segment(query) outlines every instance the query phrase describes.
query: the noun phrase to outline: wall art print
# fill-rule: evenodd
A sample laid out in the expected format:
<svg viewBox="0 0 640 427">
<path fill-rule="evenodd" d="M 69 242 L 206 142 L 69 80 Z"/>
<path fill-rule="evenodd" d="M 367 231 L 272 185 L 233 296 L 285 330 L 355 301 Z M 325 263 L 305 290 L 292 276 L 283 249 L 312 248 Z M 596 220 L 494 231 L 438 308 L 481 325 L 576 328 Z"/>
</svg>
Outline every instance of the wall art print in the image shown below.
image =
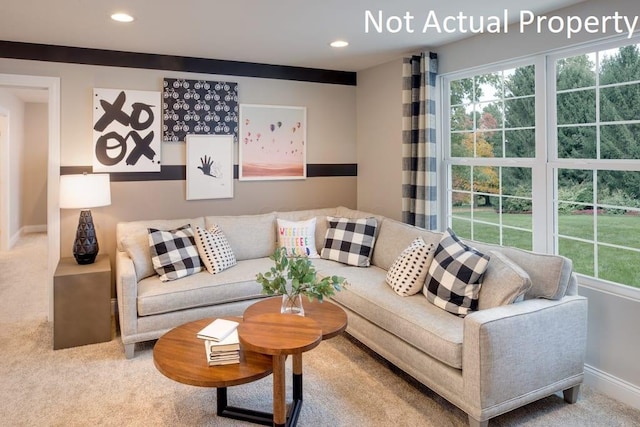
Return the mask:
<svg viewBox="0 0 640 427">
<path fill-rule="evenodd" d="M 94 147 L 93 172 L 159 172 L 161 164 L 161 112 L 160 108 L 161 98 L 161 92 L 93 88 L 93 137 Z"/>
<path fill-rule="evenodd" d="M 163 140 L 170 142 L 184 141 L 187 134 L 228 135 L 233 135 L 237 141 L 238 127 L 238 84 L 234 82 L 222 82 L 198 80 L 172 79 L 166 78 L 163 83 Z"/>
<path fill-rule="evenodd" d="M 239 180 L 269 180 L 306 179 L 306 107 L 241 104 L 240 110 L 239 171 Z"/>
<path fill-rule="evenodd" d="M 187 135 L 186 139 L 187 153 L 186 167 L 187 171 L 186 182 L 186 200 L 229 198 L 233 197 L 233 135 Z"/>
</svg>

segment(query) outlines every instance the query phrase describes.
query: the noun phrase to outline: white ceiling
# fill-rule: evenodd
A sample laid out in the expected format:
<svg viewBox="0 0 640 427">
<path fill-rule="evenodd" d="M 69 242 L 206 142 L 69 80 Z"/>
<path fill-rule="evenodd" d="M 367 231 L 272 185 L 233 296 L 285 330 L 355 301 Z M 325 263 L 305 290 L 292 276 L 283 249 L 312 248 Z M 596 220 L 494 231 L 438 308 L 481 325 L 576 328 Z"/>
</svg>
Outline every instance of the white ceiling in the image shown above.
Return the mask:
<svg viewBox="0 0 640 427">
<path fill-rule="evenodd" d="M 467 16 L 502 16 L 504 9 L 509 10 L 509 22 L 516 22 L 520 10 L 530 10 L 537 14 L 544 14 L 585 0 L 448 0 L 241 0 L 25 0 L 13 1 L 3 0 L 0 9 L 0 40 L 14 41 L 209 58 L 349 71 L 359 71 L 394 59 L 404 54 L 429 47 L 433 48 L 464 37 L 469 34 L 438 34 L 432 31 L 425 35 L 421 31 L 426 16 L 432 9 L 440 19 L 463 12 Z M 385 18 L 394 15 L 403 17 L 407 11 L 415 16 L 413 34 L 406 32 L 378 34 L 365 34 L 365 10 L 382 11 Z M 112 21 L 108 16 L 117 11 L 125 11 L 136 17 L 133 23 L 125 24 Z M 347 39 L 351 45 L 342 49 L 329 48 L 328 43 L 336 39 Z"/>
</svg>

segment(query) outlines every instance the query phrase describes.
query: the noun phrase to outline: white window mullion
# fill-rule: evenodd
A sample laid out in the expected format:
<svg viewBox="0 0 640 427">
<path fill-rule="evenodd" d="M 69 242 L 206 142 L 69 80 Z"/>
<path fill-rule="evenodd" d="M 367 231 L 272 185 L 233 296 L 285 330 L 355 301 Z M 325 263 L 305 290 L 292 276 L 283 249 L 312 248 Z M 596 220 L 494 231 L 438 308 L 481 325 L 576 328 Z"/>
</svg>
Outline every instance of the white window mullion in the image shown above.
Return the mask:
<svg viewBox="0 0 640 427">
<path fill-rule="evenodd" d="M 593 177 L 592 175 L 593 183 L 593 195 L 592 193 L 593 201 L 593 236 L 594 266 L 594 276 L 599 278 L 598 259 L 598 207 L 599 209 L 597 196 L 598 190 L 598 185 L 597 180 L 598 170 L 593 170 Z"/>
<path fill-rule="evenodd" d="M 533 250 L 540 252 L 551 252 L 553 248 L 552 242 L 553 234 L 549 232 L 553 216 L 552 203 L 549 203 L 548 191 L 553 184 L 547 169 L 547 161 L 550 148 L 546 142 L 554 138 L 551 131 L 552 126 L 547 122 L 547 111 L 555 113 L 555 105 L 549 105 L 555 98 L 555 79 L 551 78 L 547 81 L 548 68 L 545 56 L 537 56 L 535 64 L 535 117 L 536 123 L 535 138 L 536 142 L 534 163 L 532 169 L 532 210 Z M 548 86 L 553 86 L 553 92 L 549 92 Z"/>
</svg>

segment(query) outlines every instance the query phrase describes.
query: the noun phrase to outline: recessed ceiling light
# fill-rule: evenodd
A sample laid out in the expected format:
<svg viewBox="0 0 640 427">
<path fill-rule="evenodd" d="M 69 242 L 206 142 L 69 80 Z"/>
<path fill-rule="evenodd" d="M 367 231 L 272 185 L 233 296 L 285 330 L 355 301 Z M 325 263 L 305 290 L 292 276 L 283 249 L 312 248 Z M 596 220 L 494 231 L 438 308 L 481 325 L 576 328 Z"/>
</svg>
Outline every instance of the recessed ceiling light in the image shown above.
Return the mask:
<svg viewBox="0 0 640 427">
<path fill-rule="evenodd" d="M 337 40 L 335 41 L 330 43 L 331 48 L 332 47 L 339 48 L 348 46 L 350 44 L 346 41 L 341 40 Z"/>
<path fill-rule="evenodd" d="M 135 19 L 130 15 L 125 13 L 115 13 L 111 15 L 111 19 L 112 19 L 119 22 L 131 22 Z"/>
</svg>

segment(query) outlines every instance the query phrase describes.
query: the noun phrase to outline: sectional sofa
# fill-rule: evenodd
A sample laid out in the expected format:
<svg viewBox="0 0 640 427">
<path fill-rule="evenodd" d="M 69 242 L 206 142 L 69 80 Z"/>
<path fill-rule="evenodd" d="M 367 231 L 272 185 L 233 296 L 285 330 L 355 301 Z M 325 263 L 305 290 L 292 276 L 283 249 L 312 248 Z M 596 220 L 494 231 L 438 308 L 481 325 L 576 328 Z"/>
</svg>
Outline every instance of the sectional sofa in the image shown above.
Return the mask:
<svg viewBox="0 0 640 427">
<path fill-rule="evenodd" d="M 312 260 L 321 275 L 337 274 L 346 278 L 350 285 L 332 299 L 348 313 L 348 333 L 377 353 L 467 413 L 471 426 L 487 426 L 489 419 L 562 390 L 566 402 L 575 403 L 582 382 L 586 342 L 587 300 L 577 294 L 577 284 L 571 261 L 565 258 L 475 242 L 463 242 L 488 259 L 475 309 L 464 315 L 453 314 L 427 294 L 426 287 L 409 292 L 404 284 L 388 284 L 406 270 L 415 274 L 406 258 L 417 238 L 428 259 L 429 276 L 444 233 L 427 231 L 376 215 L 343 207 L 252 215 L 222 216 L 127 222 L 117 224 L 116 284 L 120 332 L 127 359 L 134 356 L 135 343 L 157 339 L 168 330 L 185 322 L 211 316 L 242 315 L 245 308 L 264 296 L 254 277 L 272 266 L 270 258 L 278 243 L 278 219 L 293 222 L 315 219 L 315 246 L 321 257 Z M 235 257 L 235 265 L 215 274 L 205 271 L 162 283 L 152 264 L 148 234 L 148 228 L 170 230 L 187 224 L 207 230 L 215 225 L 222 230 Z M 368 266 L 355 266 L 327 258 L 323 249 L 330 224 L 327 217 L 355 220 L 373 217 L 375 225 L 373 251 L 367 255 Z"/>
</svg>

